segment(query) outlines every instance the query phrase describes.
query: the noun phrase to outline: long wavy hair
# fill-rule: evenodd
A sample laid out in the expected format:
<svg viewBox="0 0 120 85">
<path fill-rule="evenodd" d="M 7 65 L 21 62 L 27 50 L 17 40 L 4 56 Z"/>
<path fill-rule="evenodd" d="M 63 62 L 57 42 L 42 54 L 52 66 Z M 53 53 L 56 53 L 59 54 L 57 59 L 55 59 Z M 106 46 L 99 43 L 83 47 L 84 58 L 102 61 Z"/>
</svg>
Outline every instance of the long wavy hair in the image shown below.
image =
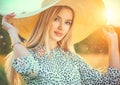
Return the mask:
<svg viewBox="0 0 120 85">
<path fill-rule="evenodd" d="M 73 15 L 73 19 L 72 24 L 68 32 L 63 39 L 58 42 L 58 46 L 64 50 L 65 50 L 69 51 L 74 52 L 72 38 L 72 27 L 74 19 L 74 14 L 75 16 L 73 9 L 67 6 L 54 6 L 40 13 L 40 18 L 39 16 L 38 22 L 37 22 L 35 27 L 29 38 L 25 43 L 26 48 L 30 48 L 31 49 L 39 45 L 40 44 L 45 45 L 48 50 L 49 48 L 49 43 L 48 45 L 49 41 L 48 43 L 49 34 L 47 33 L 49 33 L 50 25 L 53 20 L 62 9 L 68 9 L 72 11 Z M 11 85 L 21 85 L 21 81 L 20 77 L 17 73 L 13 68 L 12 65 L 12 61 L 15 59 L 14 52 L 12 52 L 6 57 L 5 68 L 5 69 L 9 83 Z"/>
</svg>

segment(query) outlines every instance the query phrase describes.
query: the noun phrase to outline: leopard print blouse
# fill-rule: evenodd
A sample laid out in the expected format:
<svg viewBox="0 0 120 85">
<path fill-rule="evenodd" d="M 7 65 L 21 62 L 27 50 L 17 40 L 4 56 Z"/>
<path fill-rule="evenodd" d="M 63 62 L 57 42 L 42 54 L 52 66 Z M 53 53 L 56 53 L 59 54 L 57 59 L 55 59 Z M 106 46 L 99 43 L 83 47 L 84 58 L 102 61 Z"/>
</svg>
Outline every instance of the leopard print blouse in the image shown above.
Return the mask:
<svg viewBox="0 0 120 85">
<path fill-rule="evenodd" d="M 19 58 L 14 59 L 12 65 L 15 70 L 22 76 L 25 81 L 27 85 L 120 85 L 120 71 L 114 68 L 110 67 L 108 67 L 107 72 L 103 74 L 96 70 L 92 68 L 86 63 L 85 63 L 81 57 L 73 53 L 64 51 L 58 47 L 55 48 L 55 49 L 48 53 L 45 53 L 45 49 L 40 47 L 37 47 L 37 48 L 33 50 L 29 50 L 30 54 L 28 56 L 24 56 Z"/>
</svg>

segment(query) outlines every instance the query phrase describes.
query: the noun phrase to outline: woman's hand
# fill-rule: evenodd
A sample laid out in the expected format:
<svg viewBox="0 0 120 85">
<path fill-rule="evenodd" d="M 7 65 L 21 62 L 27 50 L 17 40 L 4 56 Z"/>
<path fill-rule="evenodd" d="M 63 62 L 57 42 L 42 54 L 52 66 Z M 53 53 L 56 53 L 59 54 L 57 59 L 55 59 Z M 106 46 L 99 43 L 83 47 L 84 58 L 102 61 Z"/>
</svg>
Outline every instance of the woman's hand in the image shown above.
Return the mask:
<svg viewBox="0 0 120 85">
<path fill-rule="evenodd" d="M 9 20 L 13 18 L 15 16 L 14 13 L 13 13 L 3 16 L 2 21 L 2 28 L 9 33 L 9 35 L 11 39 L 12 44 L 14 45 L 16 43 L 22 42 L 21 41 L 18 35 L 18 31 L 15 27 L 15 26 L 12 25 L 14 24 L 9 23 Z"/>
<path fill-rule="evenodd" d="M 104 36 L 108 43 L 109 44 L 118 44 L 118 36 L 113 27 L 111 26 L 104 26 L 103 29 Z"/>
<path fill-rule="evenodd" d="M 14 24 L 10 24 L 8 21 L 15 16 L 14 13 L 10 13 L 12 14 L 8 14 L 4 16 L 3 15 L 2 22 L 2 28 L 8 32 L 9 33 L 17 33 L 18 35 L 18 30 L 12 25 Z"/>
<path fill-rule="evenodd" d="M 106 40 L 107 40 L 108 44 L 108 48 L 109 62 L 109 66 L 112 67 L 116 68 L 120 70 L 120 64 L 119 51 L 118 38 L 118 36 L 116 32 L 115 32 L 113 27 L 111 26 L 105 26 L 103 30 L 104 35 Z"/>
</svg>

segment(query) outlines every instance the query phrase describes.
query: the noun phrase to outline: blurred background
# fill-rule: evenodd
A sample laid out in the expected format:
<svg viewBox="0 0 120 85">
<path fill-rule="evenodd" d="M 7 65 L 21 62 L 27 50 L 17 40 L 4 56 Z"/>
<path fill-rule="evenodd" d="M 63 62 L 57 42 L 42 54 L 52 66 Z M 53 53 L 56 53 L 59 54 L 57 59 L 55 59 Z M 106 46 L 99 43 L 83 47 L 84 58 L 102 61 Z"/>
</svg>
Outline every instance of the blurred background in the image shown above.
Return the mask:
<svg viewBox="0 0 120 85">
<path fill-rule="evenodd" d="M 75 49 L 75 50 L 79 55 L 83 57 L 83 58 L 88 64 L 94 68 L 99 70 L 99 71 L 103 72 L 107 69 L 108 65 L 108 46 L 107 42 L 104 38 L 103 33 L 102 35 L 102 30 L 103 29 L 99 28 L 98 29 L 86 38 L 79 42 L 74 45 Z M 2 31 L 2 27 L 1 24 L 0 24 L 0 85 L 8 85 L 8 84 L 4 70 L 4 64 L 5 60 L 4 59 L 7 54 L 12 50 L 11 48 L 11 44 L 9 36 L 7 32 L 3 30 Z M 105 7 L 108 19 L 109 20 L 105 23 L 111 25 L 112 25 L 116 32 L 117 32 L 119 40 L 119 44 L 120 42 L 120 15 L 119 11 L 120 7 L 118 7 L 119 0 L 114 0 L 114 4 L 112 1 L 113 0 L 103 0 L 104 2 Z M 25 40 L 21 35 L 20 37 L 23 42 L 25 41 Z M 2 15 L 1 17 L 0 15 L 0 23 L 1 23 Z M 21 31 L 25 34 L 27 33 L 25 31 Z M 118 14 L 119 15 L 114 15 L 114 14 Z M 120 49 L 120 44 L 119 47 Z M 99 1 L 101 0 L 97 0 Z M 108 8 L 110 9 L 107 9 Z"/>
<path fill-rule="evenodd" d="M 76 52 L 82 56 L 86 62 L 94 68 L 99 70 L 103 72 L 105 69 L 106 71 L 106 69 L 108 65 L 108 48 L 107 41 L 105 40 L 103 35 L 102 34 L 102 29 L 99 29 L 93 33 L 85 39 L 80 42 L 79 42 L 74 45 L 75 47 Z M 2 31 L 2 27 L 0 24 L 0 85 L 8 85 L 6 77 L 4 70 L 4 59 L 7 54 L 12 50 L 11 48 L 11 44 L 10 39 L 7 32 L 3 30 Z M 114 28 L 118 35 L 119 41 L 120 43 L 120 29 L 119 27 L 115 27 L 114 25 Z M 23 38 L 20 39 L 24 40 Z M 1 21 L 1 16 L 0 19 Z"/>
</svg>

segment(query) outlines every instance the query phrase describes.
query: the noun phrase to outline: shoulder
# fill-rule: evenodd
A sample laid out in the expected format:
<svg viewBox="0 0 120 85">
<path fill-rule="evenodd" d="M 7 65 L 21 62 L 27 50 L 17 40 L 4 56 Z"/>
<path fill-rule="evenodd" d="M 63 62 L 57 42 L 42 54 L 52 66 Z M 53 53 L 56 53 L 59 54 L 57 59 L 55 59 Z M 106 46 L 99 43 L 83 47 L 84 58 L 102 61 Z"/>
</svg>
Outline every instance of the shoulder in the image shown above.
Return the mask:
<svg viewBox="0 0 120 85">
<path fill-rule="evenodd" d="M 83 59 L 80 55 L 75 52 L 73 52 L 67 51 L 66 54 L 72 59 L 70 60 L 77 61 L 83 61 Z"/>
<path fill-rule="evenodd" d="M 38 45 L 40 46 L 33 47 L 35 48 L 30 48 L 28 49 L 29 51 L 34 57 L 39 58 L 45 55 L 46 53 L 46 48 L 42 46 Z"/>
<path fill-rule="evenodd" d="M 72 62 L 76 64 L 82 65 L 83 64 L 87 64 L 87 63 L 81 55 L 73 52 L 68 52 L 68 54 L 70 57 Z"/>
</svg>

